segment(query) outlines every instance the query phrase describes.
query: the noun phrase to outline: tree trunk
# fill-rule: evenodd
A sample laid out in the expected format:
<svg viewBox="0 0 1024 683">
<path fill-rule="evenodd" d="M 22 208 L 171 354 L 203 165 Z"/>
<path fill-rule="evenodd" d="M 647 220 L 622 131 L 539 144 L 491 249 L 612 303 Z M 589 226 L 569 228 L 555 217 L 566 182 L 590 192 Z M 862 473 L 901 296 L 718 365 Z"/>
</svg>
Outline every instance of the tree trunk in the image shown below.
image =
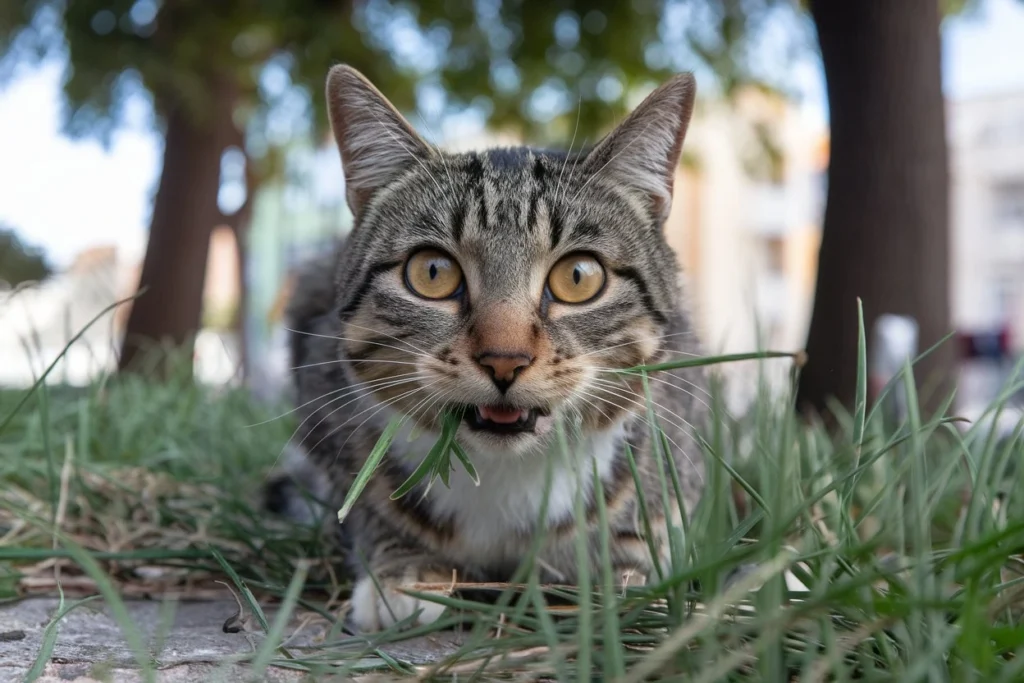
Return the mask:
<svg viewBox="0 0 1024 683">
<path fill-rule="evenodd" d="M 919 325 L 919 350 L 924 350 L 950 332 L 948 175 L 944 106 L 940 68 L 939 8 L 937 0 L 812 0 L 811 11 L 818 32 L 827 83 L 831 131 L 831 148 L 827 199 L 815 297 L 807 345 L 808 361 L 800 380 L 798 402 L 802 408 L 823 411 L 830 396 L 851 408 L 855 397 L 857 361 L 857 298 L 862 297 L 868 340 L 877 317 L 887 313 L 912 316 Z M 926 408 L 945 397 L 955 358 L 952 345 L 946 344 L 914 369 L 919 384 L 940 387 L 931 397 L 921 396 Z"/>
<path fill-rule="evenodd" d="M 153 208 L 148 244 L 139 284 L 146 292 L 133 303 L 127 325 L 119 363 L 119 371 L 132 370 L 157 344 L 171 344 L 191 358 L 195 336 L 200 328 L 206 266 L 212 230 L 221 217 L 217 202 L 222 151 L 239 135 L 232 118 L 236 99 L 233 88 L 213 87 L 207 116 L 199 122 L 179 108 L 172 107 L 167 117 L 162 173 Z M 157 358 L 157 369 L 162 372 L 164 364 Z"/>
</svg>

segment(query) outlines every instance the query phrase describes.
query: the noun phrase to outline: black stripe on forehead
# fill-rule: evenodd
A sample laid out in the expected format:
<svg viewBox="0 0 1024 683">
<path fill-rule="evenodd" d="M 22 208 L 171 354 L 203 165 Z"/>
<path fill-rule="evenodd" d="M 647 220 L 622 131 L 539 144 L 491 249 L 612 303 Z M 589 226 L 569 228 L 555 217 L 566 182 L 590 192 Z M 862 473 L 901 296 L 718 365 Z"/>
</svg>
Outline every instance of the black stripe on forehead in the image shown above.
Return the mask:
<svg viewBox="0 0 1024 683">
<path fill-rule="evenodd" d="M 497 148 L 488 150 L 484 153 L 486 156 L 488 164 L 492 171 L 498 173 L 521 170 L 529 161 L 531 154 L 529 149 L 520 147 L 518 148 Z"/>
<path fill-rule="evenodd" d="M 463 235 L 466 216 L 468 209 L 467 202 L 463 199 L 459 200 L 455 209 L 452 218 L 452 238 L 455 243 L 459 243 Z"/>
<path fill-rule="evenodd" d="M 543 156 L 539 155 L 535 157 L 533 169 L 533 173 L 534 179 L 542 186 L 546 179 L 547 170 L 545 164 Z"/>
<path fill-rule="evenodd" d="M 478 185 L 482 182 L 484 174 L 483 164 L 478 153 L 472 152 L 468 154 L 468 161 L 465 168 L 469 183 L 474 186 Z"/>
<path fill-rule="evenodd" d="M 479 227 L 483 232 L 490 228 L 490 220 L 483 178 L 481 180 L 474 188 L 475 199 L 478 211 L 477 216 Z"/>
<path fill-rule="evenodd" d="M 551 231 L 550 234 L 550 247 L 553 251 L 557 247 L 561 240 L 564 229 L 564 224 L 562 218 L 562 214 L 559 208 L 553 204 L 549 203 L 549 219 Z"/>
</svg>

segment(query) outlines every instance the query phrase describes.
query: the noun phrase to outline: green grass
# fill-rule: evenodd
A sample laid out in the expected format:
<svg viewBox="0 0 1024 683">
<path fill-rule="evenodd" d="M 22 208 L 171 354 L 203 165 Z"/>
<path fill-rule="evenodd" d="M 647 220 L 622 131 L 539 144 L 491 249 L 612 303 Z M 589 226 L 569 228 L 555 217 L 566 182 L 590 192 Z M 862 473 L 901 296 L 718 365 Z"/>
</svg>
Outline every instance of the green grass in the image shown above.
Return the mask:
<svg viewBox="0 0 1024 683">
<path fill-rule="evenodd" d="M 473 678 L 729 681 L 1024 681 L 1024 520 L 1021 425 L 1010 439 L 996 439 L 980 427 L 921 412 L 910 366 L 887 390 L 905 394 L 909 413 L 898 425 L 867 403 L 864 337 L 861 333 L 860 384 L 853 413 L 841 415 L 833 432 L 797 421 L 789 397 L 771 397 L 764 389 L 748 415 L 730 416 L 714 390 L 715 420 L 704 435 L 709 491 L 689 525 L 672 531 L 672 567 L 662 567 L 661 581 L 622 593 L 605 569 L 581 589 L 540 584 L 531 552 L 509 585 L 495 588 L 496 600 L 479 603 L 458 592 L 433 599 L 451 608 L 437 625 L 345 638 L 336 623 L 322 646 L 300 650 L 287 645 L 287 616 L 295 610 L 332 619 L 348 587 L 318 532 L 271 520 L 258 511 L 259 487 L 295 426 L 290 417 L 256 405 L 243 392 L 200 389 L 179 377 L 158 385 L 135 377 L 112 379 L 81 391 L 41 385 L 33 392 L 0 393 L 0 598 L 23 594 L 28 588 L 58 594 L 52 563 L 58 564 L 69 611 L 77 598 L 102 593 L 128 635 L 132 633 L 118 596 L 180 590 L 186 575 L 198 591 L 225 580 L 268 636 L 249 658 L 256 671 L 275 664 L 342 678 L 370 670 L 394 678 L 465 680 Z M 414 666 L 390 653 L 389 645 L 460 624 L 465 637 L 457 653 L 427 666 Z M 151 672 L 153 653 L 137 637 L 130 643 L 141 668 Z M 421 474 L 434 476 L 451 451 L 443 447 Z M 166 570 L 161 579 L 140 577 L 141 566 Z M 670 498 L 677 483 L 668 478 L 661 493 Z M 645 377 L 666 367 L 630 368 Z M 48 629 L 44 647 L 52 650 L 56 627 Z M 263 612 L 273 604 L 281 608 L 275 617 Z"/>
</svg>

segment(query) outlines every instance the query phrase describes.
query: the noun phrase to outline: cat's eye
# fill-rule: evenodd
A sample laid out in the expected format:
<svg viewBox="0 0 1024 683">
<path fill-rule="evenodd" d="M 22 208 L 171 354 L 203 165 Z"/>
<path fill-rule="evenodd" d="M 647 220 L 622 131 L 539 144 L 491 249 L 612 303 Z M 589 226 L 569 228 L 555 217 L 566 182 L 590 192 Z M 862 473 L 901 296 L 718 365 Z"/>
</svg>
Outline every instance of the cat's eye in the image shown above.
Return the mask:
<svg viewBox="0 0 1024 683">
<path fill-rule="evenodd" d="M 424 249 L 413 254 L 405 265 L 405 280 L 409 289 L 419 296 L 430 299 L 446 299 L 456 294 L 462 284 L 463 276 L 460 266 L 453 258 L 441 251 L 432 249 Z"/>
<path fill-rule="evenodd" d="M 605 272 L 600 263 L 592 256 L 585 254 L 573 254 L 562 259 L 553 267 L 548 276 L 548 288 L 552 296 L 559 301 L 572 304 L 584 303 L 592 299 L 600 293 L 605 283 Z"/>
</svg>

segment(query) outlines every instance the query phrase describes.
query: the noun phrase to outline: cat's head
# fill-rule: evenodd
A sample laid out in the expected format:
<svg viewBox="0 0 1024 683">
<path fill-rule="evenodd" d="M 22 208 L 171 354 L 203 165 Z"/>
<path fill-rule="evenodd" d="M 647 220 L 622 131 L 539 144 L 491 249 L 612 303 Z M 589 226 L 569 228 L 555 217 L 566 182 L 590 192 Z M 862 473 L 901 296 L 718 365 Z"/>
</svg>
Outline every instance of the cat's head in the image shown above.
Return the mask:
<svg viewBox="0 0 1024 683">
<path fill-rule="evenodd" d="M 330 73 L 327 86 L 330 119 L 342 156 L 348 201 L 356 220 L 340 272 L 338 305 L 348 372 L 380 401 L 426 425 L 436 426 L 442 409 L 465 411 L 459 439 L 478 448 L 525 453 L 537 450 L 549 441 L 558 415 L 579 421 L 586 430 L 610 429 L 644 406 L 636 401 L 636 378 L 608 373 L 660 358 L 678 309 L 678 266 L 661 233 L 671 205 L 673 180 L 694 100 L 695 84 L 691 75 L 678 75 L 656 90 L 608 136 L 588 151 L 564 154 L 521 147 L 451 155 L 427 144 L 373 85 L 351 67 L 337 66 Z"/>
</svg>

